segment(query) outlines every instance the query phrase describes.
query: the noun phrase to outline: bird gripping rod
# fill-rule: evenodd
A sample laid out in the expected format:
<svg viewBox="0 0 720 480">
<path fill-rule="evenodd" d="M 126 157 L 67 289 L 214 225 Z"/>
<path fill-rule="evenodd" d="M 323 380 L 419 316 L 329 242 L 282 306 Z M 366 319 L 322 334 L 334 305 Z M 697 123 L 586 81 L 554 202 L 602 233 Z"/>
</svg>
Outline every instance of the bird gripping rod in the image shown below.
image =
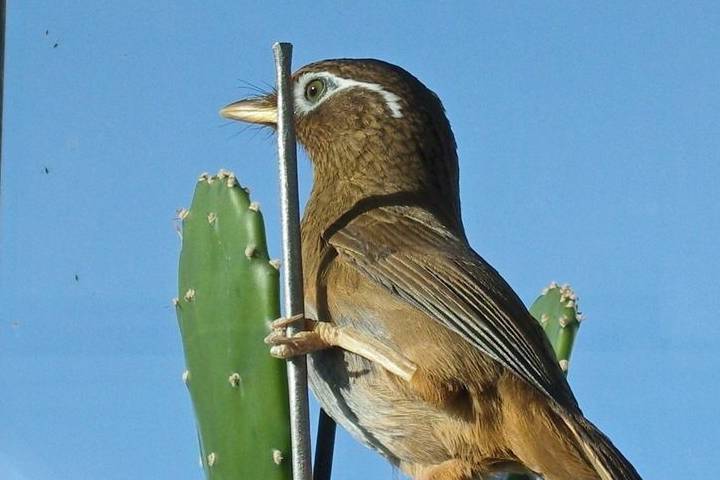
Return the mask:
<svg viewBox="0 0 720 480">
<path fill-rule="evenodd" d="M 277 128 L 279 171 L 281 198 L 282 248 L 285 268 L 283 279 L 285 315 L 289 317 L 304 313 L 304 302 L 299 220 L 299 209 L 296 142 L 294 123 L 294 106 L 291 76 L 292 43 L 274 43 L 273 48 L 276 71 L 277 101 Z M 289 359 L 287 368 L 290 404 L 293 480 L 311 480 L 311 446 L 310 439 L 306 357 L 302 355 Z M 297 327 L 289 327 L 288 336 L 298 331 Z"/>
</svg>

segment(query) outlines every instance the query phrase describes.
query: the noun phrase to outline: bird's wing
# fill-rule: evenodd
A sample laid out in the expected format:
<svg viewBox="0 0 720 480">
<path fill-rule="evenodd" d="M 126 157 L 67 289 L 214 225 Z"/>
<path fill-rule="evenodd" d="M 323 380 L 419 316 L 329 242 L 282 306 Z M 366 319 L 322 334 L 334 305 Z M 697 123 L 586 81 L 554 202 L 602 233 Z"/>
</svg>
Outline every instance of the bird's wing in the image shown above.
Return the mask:
<svg viewBox="0 0 720 480">
<path fill-rule="evenodd" d="M 327 232 L 325 240 L 337 250 L 341 261 L 346 261 L 370 279 L 458 334 L 485 354 L 494 359 L 571 411 L 578 409 L 576 401 L 557 362 L 551 347 L 542 330 L 504 279 L 462 239 L 445 228 L 428 211 L 415 207 L 380 207 L 357 215 L 346 223 Z"/>
</svg>

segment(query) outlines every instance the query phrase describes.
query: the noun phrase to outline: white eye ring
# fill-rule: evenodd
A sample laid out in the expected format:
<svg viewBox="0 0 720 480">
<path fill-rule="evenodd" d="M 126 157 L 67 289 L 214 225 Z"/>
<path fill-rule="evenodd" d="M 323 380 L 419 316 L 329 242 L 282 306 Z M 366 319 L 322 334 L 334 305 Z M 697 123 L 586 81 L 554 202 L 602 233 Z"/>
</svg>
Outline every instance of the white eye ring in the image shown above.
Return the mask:
<svg viewBox="0 0 720 480">
<path fill-rule="evenodd" d="M 384 89 L 381 85 L 374 83 L 362 82 L 344 78 L 335 75 L 328 72 L 311 72 L 302 75 L 297 81 L 294 88 L 295 108 L 296 115 L 305 115 L 313 110 L 333 95 L 339 91 L 351 88 L 363 88 L 381 95 L 390 113 L 393 118 L 401 118 L 403 117 L 401 104 L 402 100 L 399 96 Z M 324 85 L 324 90 L 315 100 L 311 100 L 306 97 L 306 90 L 309 84 L 317 80 L 321 80 Z"/>
</svg>

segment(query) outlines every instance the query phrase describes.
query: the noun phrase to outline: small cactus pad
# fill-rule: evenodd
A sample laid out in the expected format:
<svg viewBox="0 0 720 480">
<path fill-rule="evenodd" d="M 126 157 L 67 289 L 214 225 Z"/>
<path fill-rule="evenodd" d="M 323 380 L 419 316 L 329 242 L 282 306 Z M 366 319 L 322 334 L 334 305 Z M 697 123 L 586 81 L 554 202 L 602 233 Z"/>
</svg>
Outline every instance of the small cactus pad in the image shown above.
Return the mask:
<svg viewBox="0 0 720 480">
<path fill-rule="evenodd" d="M 215 177 L 204 173 L 198 180 L 191 207 L 177 216 L 182 223 L 182 246 L 179 268 L 179 293 L 174 301 L 185 353 L 186 369 L 182 377 L 190 392 L 196 416 L 202 464 L 208 480 L 289 480 L 291 476 L 289 414 L 285 362 L 272 358 L 263 342 L 268 330 L 268 322 L 279 317 L 279 270 L 269 262 L 262 216 L 257 205 L 250 202 L 248 191 L 240 187 L 232 173 L 221 170 Z"/>
<path fill-rule="evenodd" d="M 567 374 L 573 343 L 582 318 L 578 308 L 578 298 L 569 285 L 559 285 L 553 282 L 543 290 L 542 295 L 537 298 L 529 310 L 535 319 L 540 323 L 552 345 L 561 368 Z"/>
<path fill-rule="evenodd" d="M 552 282 L 533 303 L 529 310 L 531 314 L 541 325 L 553 348 L 561 368 L 567 376 L 570 357 L 575 337 L 582 318 L 578 308 L 578 297 L 568 284 L 560 285 Z M 542 480 L 535 475 L 517 474 L 499 475 L 499 479 L 510 480 Z"/>
</svg>

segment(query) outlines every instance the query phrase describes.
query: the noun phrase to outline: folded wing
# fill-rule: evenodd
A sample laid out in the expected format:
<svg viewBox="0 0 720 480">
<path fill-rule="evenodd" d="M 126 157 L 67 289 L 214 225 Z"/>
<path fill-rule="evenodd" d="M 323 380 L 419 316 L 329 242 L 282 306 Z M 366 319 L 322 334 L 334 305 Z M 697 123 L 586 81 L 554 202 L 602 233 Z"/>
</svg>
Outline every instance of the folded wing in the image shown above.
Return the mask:
<svg viewBox="0 0 720 480">
<path fill-rule="evenodd" d="M 542 330 L 510 287 L 494 269 L 469 247 L 466 241 L 449 231 L 427 211 L 416 207 L 380 207 L 360 214 L 336 230 L 326 239 L 338 252 L 340 261 L 347 262 L 373 281 L 422 311 L 547 395 L 569 411 L 578 411 L 577 403 L 558 365 L 551 347 Z"/>
</svg>

